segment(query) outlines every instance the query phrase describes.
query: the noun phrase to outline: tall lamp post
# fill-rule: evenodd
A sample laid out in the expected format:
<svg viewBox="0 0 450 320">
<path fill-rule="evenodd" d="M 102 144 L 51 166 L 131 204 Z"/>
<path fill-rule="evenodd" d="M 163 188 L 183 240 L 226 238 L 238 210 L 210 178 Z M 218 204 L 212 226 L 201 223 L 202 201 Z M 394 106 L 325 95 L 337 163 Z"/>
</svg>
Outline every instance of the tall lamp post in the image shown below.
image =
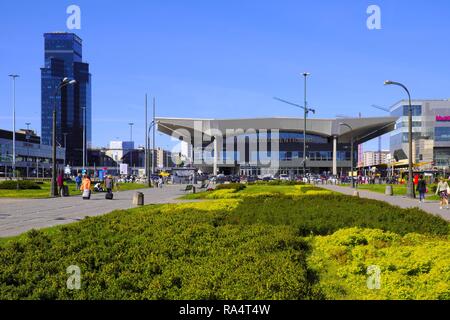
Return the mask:
<svg viewBox="0 0 450 320">
<path fill-rule="evenodd" d="M 130 153 L 130 161 L 131 173 L 133 176 L 133 152 L 134 146 Z M 130 126 L 130 142 L 133 142 L 133 127 L 134 123 L 130 122 L 128 125 Z"/>
<path fill-rule="evenodd" d="M 306 131 L 307 125 L 306 127 L 307 121 L 307 117 L 310 111 L 314 114 L 316 113 L 316 109 L 306 108 L 304 107 L 294 103 L 289 102 L 285 100 L 278 98 L 275 97 L 274 99 L 279 101 L 290 105 L 305 110 L 304 126 L 304 130 L 303 136 L 304 134 L 303 149 L 303 172 L 304 178 L 306 175 L 306 162 L 307 158 L 306 153 L 307 146 Z"/>
<path fill-rule="evenodd" d="M 65 167 L 67 165 L 66 161 L 67 155 L 66 156 L 67 144 L 67 137 L 68 133 L 63 133 L 64 137 L 64 163 Z"/>
<path fill-rule="evenodd" d="M 87 170 L 86 169 L 86 107 L 81 107 L 81 108 L 83 112 L 83 121 L 82 119 L 83 125 L 83 139 L 82 154 L 83 160 L 82 158 L 82 163 L 83 171 Z"/>
<path fill-rule="evenodd" d="M 57 118 L 56 120 L 57 114 L 57 103 L 56 99 L 57 95 L 63 87 L 76 84 L 76 80 L 69 80 L 68 78 L 64 78 L 61 82 L 57 87 L 54 94 L 54 106 L 53 113 L 52 144 L 52 172 L 51 195 L 51 197 L 58 197 L 57 178 L 57 161 L 56 152 L 57 148 L 56 144 L 56 134 Z"/>
<path fill-rule="evenodd" d="M 307 160 L 306 153 L 306 139 L 307 121 L 307 117 L 310 110 L 308 109 L 307 98 L 307 77 L 311 74 L 305 71 L 302 75 L 304 76 L 304 148 L 303 152 L 304 156 L 303 169 L 304 178 L 306 175 L 306 158 Z M 312 112 L 315 113 L 315 111 L 311 109 Z"/>
<path fill-rule="evenodd" d="M 349 124 L 345 123 L 340 123 L 340 126 L 344 126 L 350 129 L 351 137 L 351 172 L 352 184 L 352 188 L 356 188 L 357 190 L 357 184 L 355 184 L 354 175 L 354 145 L 353 128 Z"/>
<path fill-rule="evenodd" d="M 412 121 L 413 115 L 411 97 L 410 93 L 407 87 L 401 83 L 393 81 L 388 80 L 383 83 L 386 85 L 394 85 L 402 87 L 406 92 L 408 96 L 409 104 L 408 119 L 409 117 L 408 132 L 409 154 L 408 170 L 408 174 L 407 197 L 415 199 L 414 185 L 413 178 L 413 153 L 412 149 L 413 145 L 413 128 Z"/>
<path fill-rule="evenodd" d="M 153 128 L 155 127 L 156 123 L 155 121 L 152 121 L 148 129 L 148 139 L 147 144 L 152 146 L 150 150 L 151 151 L 151 159 L 152 163 L 151 168 L 151 174 L 148 175 L 148 184 L 150 188 L 152 185 L 151 178 L 153 174 L 154 176 L 154 163 L 155 153 L 154 151 L 155 143 L 153 139 L 153 143 L 150 143 L 150 135 Z M 147 153 L 149 156 L 150 152 Z"/>
<path fill-rule="evenodd" d="M 26 163 L 27 167 L 26 170 L 27 178 L 29 178 L 29 158 L 30 156 L 29 149 L 30 131 L 29 132 L 31 123 L 30 122 L 26 122 L 28 123 L 25 123 L 27 127 L 26 137 L 27 145 L 27 158 Z"/>
<path fill-rule="evenodd" d="M 13 177 L 15 180 L 16 176 L 16 130 L 15 126 L 16 122 L 16 79 L 20 77 L 19 75 L 14 74 L 10 74 L 9 76 L 13 81 L 13 145 L 12 150 L 13 148 L 12 155 L 12 163 Z"/>
</svg>

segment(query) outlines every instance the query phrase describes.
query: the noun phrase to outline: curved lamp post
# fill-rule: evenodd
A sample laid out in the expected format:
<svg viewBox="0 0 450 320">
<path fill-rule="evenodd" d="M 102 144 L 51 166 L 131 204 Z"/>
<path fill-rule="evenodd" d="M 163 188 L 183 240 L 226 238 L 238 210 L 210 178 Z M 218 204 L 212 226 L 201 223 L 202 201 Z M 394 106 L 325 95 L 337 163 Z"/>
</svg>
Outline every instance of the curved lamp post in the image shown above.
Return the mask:
<svg viewBox="0 0 450 320">
<path fill-rule="evenodd" d="M 413 138 L 412 113 L 413 115 L 412 109 L 411 96 L 409 91 L 407 87 L 401 83 L 393 81 L 388 80 L 384 82 L 384 85 L 394 85 L 402 87 L 406 92 L 408 96 L 409 102 L 409 106 L 408 119 L 409 117 L 408 132 L 409 154 L 408 175 L 407 196 L 410 198 L 415 198 L 414 186 L 413 181 L 413 154 L 412 150 L 413 142 Z"/>
<path fill-rule="evenodd" d="M 20 77 L 20 76 L 15 74 L 11 74 L 8 76 L 12 79 L 13 83 L 13 143 L 12 150 L 13 148 L 12 155 L 12 170 L 13 178 L 15 181 L 16 177 L 16 127 L 16 79 Z M 18 188 L 18 183 L 17 185 L 17 190 Z"/>
<path fill-rule="evenodd" d="M 76 84 L 76 80 L 69 80 L 68 78 L 64 78 L 61 82 L 57 87 L 54 94 L 54 107 L 53 112 L 52 145 L 52 159 L 53 157 L 52 170 L 51 197 L 58 197 L 57 178 L 57 165 L 56 148 L 57 150 L 56 143 L 56 127 L 57 123 L 56 118 L 56 112 L 57 106 L 56 97 L 58 93 L 62 88 L 67 86 Z"/>
<path fill-rule="evenodd" d="M 340 123 L 340 126 L 344 126 L 350 129 L 351 137 L 351 163 L 352 187 L 357 189 L 357 184 L 355 184 L 354 175 L 353 177 L 354 171 L 354 145 L 353 128 L 349 124 L 345 123 Z"/>
</svg>

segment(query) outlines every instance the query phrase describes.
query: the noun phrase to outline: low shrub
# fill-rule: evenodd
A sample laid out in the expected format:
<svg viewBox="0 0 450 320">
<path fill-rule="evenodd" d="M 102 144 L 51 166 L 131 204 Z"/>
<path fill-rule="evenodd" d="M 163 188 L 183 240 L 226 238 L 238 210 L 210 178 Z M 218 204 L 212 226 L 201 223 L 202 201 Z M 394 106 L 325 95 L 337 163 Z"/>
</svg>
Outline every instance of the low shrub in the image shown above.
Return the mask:
<svg viewBox="0 0 450 320">
<path fill-rule="evenodd" d="M 258 185 L 277 186 L 288 186 L 305 185 L 305 183 L 297 181 L 276 180 L 270 180 L 272 181 L 259 181 L 248 183 L 248 185 Z"/>
<path fill-rule="evenodd" d="M 15 181 L 9 180 L 11 181 L 6 181 L 0 182 L 0 190 L 17 190 L 15 189 L 24 190 L 38 190 L 42 189 L 41 186 L 36 183 L 32 181 L 23 180 Z"/>
<path fill-rule="evenodd" d="M 394 232 L 401 235 L 412 233 L 435 235 L 449 235 L 449 223 L 440 217 L 434 216 L 415 208 L 407 209 L 392 206 L 386 203 L 378 201 L 334 194 L 320 194 L 314 195 L 314 190 L 304 196 L 294 196 L 278 194 L 274 197 L 246 197 L 239 207 L 228 216 L 229 221 L 248 224 L 261 224 L 288 225 L 296 228 L 300 236 L 317 235 L 330 235 L 342 228 L 358 227 L 379 229 Z"/>
<path fill-rule="evenodd" d="M 116 212 L 105 216 L 87 219 L 77 224 L 61 227 L 59 232 L 50 235 L 37 231 L 30 232 L 24 240 L 11 242 L 0 248 L 0 299 L 160 299 L 193 299 L 197 300 L 226 299 L 250 300 L 261 299 L 274 300 L 321 299 L 321 294 L 315 290 L 317 278 L 306 266 L 306 256 L 309 249 L 307 242 L 297 235 L 294 229 L 287 226 L 251 225 L 253 226 L 220 224 L 229 210 L 234 210 L 234 202 L 223 201 L 217 202 L 213 201 L 207 205 L 192 203 L 188 205 L 147 207 L 124 212 Z M 66 285 L 68 277 L 65 269 L 73 264 L 81 268 L 81 290 L 68 291 Z M 213 209 L 203 210 L 211 204 Z"/>
<path fill-rule="evenodd" d="M 308 265 L 317 271 L 321 279 L 320 287 L 327 299 L 367 299 L 378 300 L 382 299 L 393 300 L 450 300 L 450 241 L 440 238 L 436 238 L 415 234 L 409 234 L 402 237 L 394 233 L 375 230 L 353 228 L 340 230 L 332 235 L 313 239 L 313 252 L 308 259 Z M 367 283 L 369 275 L 367 273 L 369 266 L 377 266 L 381 272 L 380 277 L 380 288 L 376 290 L 369 289 Z"/>
<path fill-rule="evenodd" d="M 243 190 L 247 188 L 246 187 L 244 184 L 236 183 L 232 183 L 228 184 L 221 184 L 216 186 L 216 190 L 226 190 L 231 189 L 236 191 L 234 192 L 238 192 Z"/>
</svg>

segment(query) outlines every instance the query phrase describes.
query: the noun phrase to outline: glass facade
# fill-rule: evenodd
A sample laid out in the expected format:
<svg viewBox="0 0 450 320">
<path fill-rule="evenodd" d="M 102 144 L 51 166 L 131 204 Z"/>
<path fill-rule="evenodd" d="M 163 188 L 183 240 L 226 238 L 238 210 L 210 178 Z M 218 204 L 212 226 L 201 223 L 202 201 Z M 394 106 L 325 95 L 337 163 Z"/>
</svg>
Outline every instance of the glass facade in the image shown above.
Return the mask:
<svg viewBox="0 0 450 320">
<path fill-rule="evenodd" d="M 91 79 L 88 63 L 82 63 L 82 40 L 73 33 L 48 33 L 44 35 L 45 45 L 45 67 L 41 69 L 41 110 L 42 144 L 47 145 L 52 145 L 52 114 L 55 107 L 57 112 L 57 124 L 56 133 L 57 144 L 67 148 L 67 164 L 78 166 L 82 164 L 83 144 L 83 134 L 84 128 L 86 133 L 86 147 L 90 148 L 92 139 Z M 57 92 L 57 88 L 61 81 L 65 77 L 76 80 L 77 84 L 68 86 Z"/>
<path fill-rule="evenodd" d="M 435 167 L 442 168 L 447 166 L 450 158 L 450 122 L 440 119 L 446 119 L 450 114 L 450 100 L 424 100 L 422 101 L 416 101 L 413 106 L 413 161 L 417 163 L 427 163 L 431 167 Z M 409 147 L 408 142 L 409 138 L 408 131 L 408 106 L 402 101 L 398 106 L 393 108 L 392 112 L 392 116 L 398 117 L 395 130 L 391 134 L 391 153 L 402 150 L 407 156 L 409 153 Z"/>
<path fill-rule="evenodd" d="M 397 108 L 392 112 L 392 116 L 401 117 L 405 117 L 409 116 L 409 105 L 404 105 Z M 412 115 L 415 116 L 422 116 L 422 105 L 412 105 Z"/>
<path fill-rule="evenodd" d="M 436 128 L 435 129 L 435 141 L 442 142 L 449 142 L 450 140 L 450 127 L 438 127 Z"/>
</svg>

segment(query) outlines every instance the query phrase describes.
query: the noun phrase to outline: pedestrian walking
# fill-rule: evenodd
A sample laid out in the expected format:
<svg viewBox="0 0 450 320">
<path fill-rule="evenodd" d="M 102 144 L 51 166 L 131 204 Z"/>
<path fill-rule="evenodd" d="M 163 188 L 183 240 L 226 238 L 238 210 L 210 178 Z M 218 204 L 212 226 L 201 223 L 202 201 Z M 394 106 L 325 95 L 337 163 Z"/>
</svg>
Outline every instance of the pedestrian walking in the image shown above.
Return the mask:
<svg viewBox="0 0 450 320">
<path fill-rule="evenodd" d="M 107 193 L 112 193 L 113 187 L 114 186 L 113 177 L 110 175 L 106 177 L 105 182 L 105 187 L 107 191 Z"/>
<path fill-rule="evenodd" d="M 443 209 L 444 206 L 446 206 L 446 209 L 449 209 L 449 204 L 448 197 L 450 192 L 450 188 L 447 182 L 443 179 L 445 178 L 441 178 L 439 183 L 437 187 L 436 194 L 440 196 L 440 209 Z"/>
<path fill-rule="evenodd" d="M 163 188 L 163 180 L 161 176 L 158 181 L 158 184 L 159 188 Z"/>
<path fill-rule="evenodd" d="M 77 191 L 79 191 L 81 187 L 82 181 L 82 177 L 81 173 L 78 173 L 77 177 L 75 178 L 76 186 Z"/>
<path fill-rule="evenodd" d="M 419 180 L 418 180 L 416 189 L 419 194 L 419 203 L 423 203 L 426 197 L 427 189 L 427 185 L 423 175 L 420 175 Z"/>
<path fill-rule="evenodd" d="M 86 174 L 83 179 L 82 184 L 80 189 L 83 193 L 83 199 L 85 200 L 89 200 L 91 195 L 91 180 L 88 174 Z"/>
<path fill-rule="evenodd" d="M 64 195 L 64 177 L 63 173 L 60 172 L 57 178 L 58 193 L 60 197 L 63 197 Z"/>
</svg>

